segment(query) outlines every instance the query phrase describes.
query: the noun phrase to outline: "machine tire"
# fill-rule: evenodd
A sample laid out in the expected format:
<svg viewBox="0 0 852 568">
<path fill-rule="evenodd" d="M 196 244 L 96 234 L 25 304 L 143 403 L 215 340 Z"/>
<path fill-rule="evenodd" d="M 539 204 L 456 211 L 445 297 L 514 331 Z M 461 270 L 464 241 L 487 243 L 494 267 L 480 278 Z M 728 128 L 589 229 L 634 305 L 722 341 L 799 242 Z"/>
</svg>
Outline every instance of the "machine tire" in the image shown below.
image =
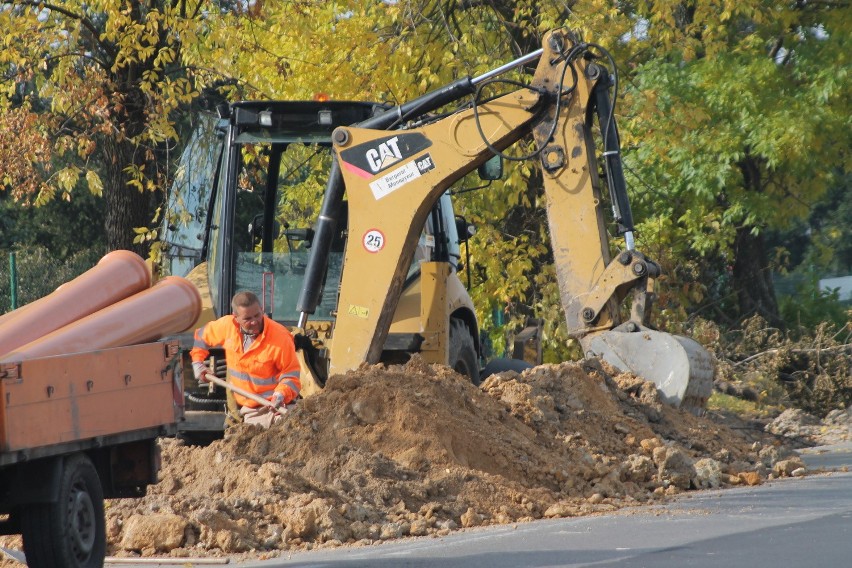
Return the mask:
<svg viewBox="0 0 852 568">
<path fill-rule="evenodd" d="M 224 435 L 224 431 L 183 431 L 176 434 L 176 439 L 183 441 L 185 445 L 192 446 L 206 447 L 217 440 L 221 440 Z"/>
<path fill-rule="evenodd" d="M 106 548 L 103 490 L 97 472 L 91 461 L 83 453 L 66 458 L 60 478 L 59 497 L 58 502 L 30 504 L 20 508 L 22 538 L 28 565 L 32 568 L 94 568 L 103 566 Z"/>
<path fill-rule="evenodd" d="M 449 363 L 452 368 L 461 374 L 468 376 L 473 384 L 478 386 L 480 383 L 480 375 L 478 365 L 478 358 L 474 341 L 466 324 L 461 319 L 455 318 L 450 318 L 449 349 Z"/>
<path fill-rule="evenodd" d="M 527 369 L 534 367 L 534 365 L 525 361 L 519 359 L 497 358 L 489 362 L 482 371 L 481 376 L 483 380 L 488 377 L 495 374 L 508 371 L 513 371 L 519 373 Z"/>
</svg>

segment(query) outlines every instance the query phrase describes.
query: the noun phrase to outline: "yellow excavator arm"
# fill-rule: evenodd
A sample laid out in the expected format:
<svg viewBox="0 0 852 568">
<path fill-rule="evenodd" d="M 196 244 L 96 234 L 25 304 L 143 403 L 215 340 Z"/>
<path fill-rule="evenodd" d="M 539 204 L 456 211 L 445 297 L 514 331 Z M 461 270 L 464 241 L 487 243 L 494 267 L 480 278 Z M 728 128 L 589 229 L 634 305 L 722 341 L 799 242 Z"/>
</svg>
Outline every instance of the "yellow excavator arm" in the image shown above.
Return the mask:
<svg viewBox="0 0 852 568">
<path fill-rule="evenodd" d="M 520 139 L 532 135 L 543 172 L 549 228 L 560 293 L 569 332 L 580 341 L 588 355 L 600 356 L 624 371 L 632 371 L 656 383 L 669 403 L 700 410 L 712 391 L 713 358 L 694 341 L 651 330 L 648 320 L 658 266 L 633 248 L 632 220 L 624 187 L 617 136 L 608 96 L 610 76 L 605 67 L 584 56 L 590 49 L 563 30 L 546 35 L 531 85 L 417 127 L 388 131 L 407 115 L 417 117 L 437 106 L 404 105 L 357 126 L 337 128 L 332 135 L 337 158 L 318 225 L 314 247 L 322 249 L 323 222 L 335 224 L 333 204 L 345 187 L 349 203 L 349 230 L 328 374 L 378 362 L 421 230 L 435 201 L 456 181 Z M 610 198 L 620 232 L 625 235 L 626 248 L 611 260 L 591 125 L 596 110 L 601 124 Z M 630 320 L 621 323 L 618 308 L 629 295 L 633 296 Z M 304 295 L 299 299 L 303 325 L 312 304 Z M 321 256 L 309 262 L 308 271 L 323 269 Z M 450 87 L 458 91 L 475 89 L 477 80 L 467 80 L 472 84 Z"/>
</svg>

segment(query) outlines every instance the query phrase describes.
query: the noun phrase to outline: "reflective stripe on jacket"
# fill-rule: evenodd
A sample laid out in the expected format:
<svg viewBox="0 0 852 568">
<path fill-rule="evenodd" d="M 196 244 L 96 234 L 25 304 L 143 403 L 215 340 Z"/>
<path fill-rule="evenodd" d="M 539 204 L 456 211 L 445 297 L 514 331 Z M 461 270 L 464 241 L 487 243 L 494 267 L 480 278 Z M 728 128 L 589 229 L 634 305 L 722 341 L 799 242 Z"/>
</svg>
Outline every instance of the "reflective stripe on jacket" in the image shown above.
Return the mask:
<svg viewBox="0 0 852 568">
<path fill-rule="evenodd" d="M 254 340 L 245 352 L 243 348 L 243 337 L 233 315 L 228 315 L 205 325 L 195 331 L 193 348 L 190 354 L 193 362 L 202 362 L 208 357 L 210 348 L 220 347 L 224 349 L 228 371 L 228 380 L 235 386 L 270 400 L 275 391 L 282 393 L 285 403 L 291 402 L 298 396 L 300 389 L 300 366 L 296 356 L 293 337 L 284 326 L 265 316 L 263 330 Z M 261 406 L 257 402 L 234 392 L 234 398 L 239 405 L 254 408 Z"/>
</svg>

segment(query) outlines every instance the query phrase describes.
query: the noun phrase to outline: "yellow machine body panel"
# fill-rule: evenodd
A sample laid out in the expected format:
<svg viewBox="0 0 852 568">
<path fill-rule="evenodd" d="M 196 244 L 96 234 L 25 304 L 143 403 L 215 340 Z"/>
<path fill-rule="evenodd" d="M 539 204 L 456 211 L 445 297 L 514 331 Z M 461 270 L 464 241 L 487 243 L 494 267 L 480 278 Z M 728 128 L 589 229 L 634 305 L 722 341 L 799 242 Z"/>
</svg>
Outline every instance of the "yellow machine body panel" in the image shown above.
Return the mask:
<svg viewBox="0 0 852 568">
<path fill-rule="evenodd" d="M 463 112 L 435 124 L 390 135 L 387 131 L 353 128 L 337 129 L 345 134 L 345 143 L 337 145 L 349 202 L 349 234 L 340 289 L 339 311 L 335 329 L 335 341 L 346 338 L 346 349 L 337 348 L 331 362 L 332 371 L 354 368 L 363 361 L 374 362 L 378 361 L 419 235 L 432 205 L 450 185 L 488 159 L 491 153 L 483 142 L 472 147 L 468 141 L 479 140 L 477 124 L 488 134 L 494 145 L 506 147 L 519 127 L 533 119 L 532 107 L 539 97 L 530 91 L 520 91 L 494 101 L 480 108 L 475 118 L 473 111 Z M 363 155 L 401 153 L 400 144 L 410 149 L 422 145 L 424 149 L 403 160 L 398 158 L 376 175 L 365 177 L 356 160 Z"/>
</svg>

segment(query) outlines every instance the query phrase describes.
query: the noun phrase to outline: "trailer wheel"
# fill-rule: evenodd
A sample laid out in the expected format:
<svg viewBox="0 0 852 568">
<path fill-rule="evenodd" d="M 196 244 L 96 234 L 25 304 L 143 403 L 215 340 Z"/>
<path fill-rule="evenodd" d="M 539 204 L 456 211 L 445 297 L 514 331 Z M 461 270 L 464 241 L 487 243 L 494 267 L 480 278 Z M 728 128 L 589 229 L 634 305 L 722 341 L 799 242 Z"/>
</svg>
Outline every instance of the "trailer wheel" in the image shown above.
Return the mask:
<svg viewBox="0 0 852 568">
<path fill-rule="evenodd" d="M 450 323 L 449 344 L 449 362 L 451 367 L 459 373 L 468 377 L 474 385 L 480 385 L 480 375 L 478 365 L 478 359 L 475 346 L 474 341 L 466 324 L 461 319 L 455 318 L 451 318 Z"/>
<path fill-rule="evenodd" d="M 79 454 L 66 458 L 60 480 L 58 502 L 27 505 L 20 510 L 22 535 L 25 553 L 29 568 L 88 568 L 103 567 L 106 546 L 103 492 L 97 472 L 90 460 L 85 455 Z"/>
</svg>

